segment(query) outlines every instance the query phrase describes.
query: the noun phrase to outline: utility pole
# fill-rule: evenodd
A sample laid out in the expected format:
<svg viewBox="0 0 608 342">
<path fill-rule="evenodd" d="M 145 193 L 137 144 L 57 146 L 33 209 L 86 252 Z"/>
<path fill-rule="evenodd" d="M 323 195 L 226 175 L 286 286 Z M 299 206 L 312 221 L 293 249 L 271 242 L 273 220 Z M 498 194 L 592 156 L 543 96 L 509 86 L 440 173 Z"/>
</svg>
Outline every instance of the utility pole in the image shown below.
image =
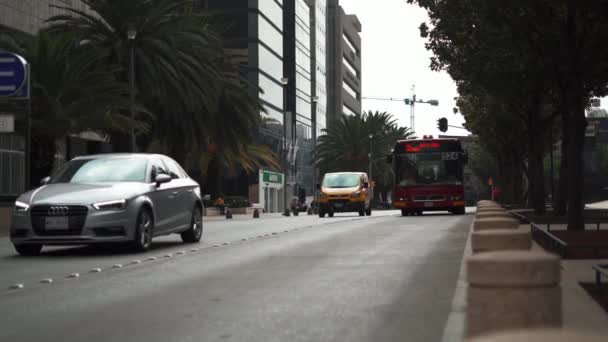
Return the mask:
<svg viewBox="0 0 608 342">
<path fill-rule="evenodd" d="M 131 25 L 127 32 L 127 37 L 129 41 L 129 53 L 130 57 L 129 66 L 130 96 L 130 115 L 132 127 L 131 128 L 131 152 L 137 152 L 136 141 L 135 129 L 134 125 L 135 117 L 135 40 L 137 36 L 137 32 Z"/>
<path fill-rule="evenodd" d="M 373 135 L 369 134 L 369 164 L 368 171 L 369 169 L 368 176 L 368 184 L 369 188 L 372 193 L 372 201 L 373 199 L 373 190 L 371 186 L 372 182 L 372 172 L 373 152 Z"/>
<path fill-rule="evenodd" d="M 288 114 L 287 107 L 287 86 L 289 82 L 289 78 L 284 77 L 280 80 L 283 86 L 283 159 L 283 188 L 284 216 L 290 216 L 287 192 L 287 185 L 289 170 L 289 165 L 288 156 L 289 152 L 288 135 L 288 130 L 287 126 L 288 122 L 287 118 Z"/>
</svg>

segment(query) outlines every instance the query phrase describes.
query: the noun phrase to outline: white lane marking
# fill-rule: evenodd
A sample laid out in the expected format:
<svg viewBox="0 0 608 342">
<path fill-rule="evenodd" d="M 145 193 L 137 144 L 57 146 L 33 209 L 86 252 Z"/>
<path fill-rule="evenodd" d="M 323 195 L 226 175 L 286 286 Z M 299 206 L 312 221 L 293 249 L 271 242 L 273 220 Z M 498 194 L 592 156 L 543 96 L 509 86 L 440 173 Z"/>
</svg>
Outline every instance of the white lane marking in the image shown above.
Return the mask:
<svg viewBox="0 0 608 342">
<path fill-rule="evenodd" d="M 146 260 L 151 261 L 157 260 L 157 257 L 153 256 L 151 257 L 150 257 Z"/>
<path fill-rule="evenodd" d="M 40 283 L 47 284 L 51 284 L 53 281 L 53 279 L 51 278 L 45 278 L 41 280 Z"/>
<path fill-rule="evenodd" d="M 115 264 L 114 263 L 113 268 L 118 269 L 118 268 L 122 268 L 124 266 L 121 264 Z"/>
<path fill-rule="evenodd" d="M 102 271 L 101 268 L 94 268 L 90 270 L 90 273 L 100 273 Z"/>
<path fill-rule="evenodd" d="M 80 276 L 80 274 L 78 273 L 72 273 L 68 275 L 68 278 L 79 278 Z"/>
<path fill-rule="evenodd" d="M 10 289 L 16 290 L 19 289 L 23 289 L 24 287 L 24 285 L 20 283 L 16 283 L 18 284 L 14 284 L 10 286 Z"/>
</svg>

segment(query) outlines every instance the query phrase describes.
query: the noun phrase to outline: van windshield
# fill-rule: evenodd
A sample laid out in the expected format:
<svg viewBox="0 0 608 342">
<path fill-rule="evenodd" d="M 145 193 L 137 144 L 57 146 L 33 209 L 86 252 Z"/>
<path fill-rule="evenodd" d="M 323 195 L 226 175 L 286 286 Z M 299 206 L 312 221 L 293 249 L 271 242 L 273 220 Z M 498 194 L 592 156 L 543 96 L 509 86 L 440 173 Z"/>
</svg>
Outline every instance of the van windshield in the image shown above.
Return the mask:
<svg viewBox="0 0 608 342">
<path fill-rule="evenodd" d="M 323 183 L 323 187 L 330 188 L 345 188 L 358 187 L 360 184 L 360 175 L 356 174 L 329 174 L 324 177 Z"/>
</svg>

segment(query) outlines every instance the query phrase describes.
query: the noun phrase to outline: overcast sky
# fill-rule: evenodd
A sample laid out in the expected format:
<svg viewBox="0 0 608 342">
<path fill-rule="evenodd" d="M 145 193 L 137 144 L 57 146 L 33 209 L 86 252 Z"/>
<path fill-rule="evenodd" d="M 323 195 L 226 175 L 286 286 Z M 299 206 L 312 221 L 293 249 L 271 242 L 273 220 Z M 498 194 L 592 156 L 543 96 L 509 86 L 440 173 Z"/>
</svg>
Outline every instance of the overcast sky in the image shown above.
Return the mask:
<svg viewBox="0 0 608 342">
<path fill-rule="evenodd" d="M 389 97 L 402 99 L 411 96 L 411 89 L 414 84 L 417 97 L 424 100 L 437 99 L 441 103 L 438 107 L 422 104 L 416 106 L 416 130 L 418 137 L 427 134 L 438 135 L 436 119 L 446 117 L 450 125 L 461 126 L 464 120 L 461 115 L 453 113 L 454 99 L 457 95 L 456 86 L 448 74 L 444 72 L 434 72 L 429 67 L 431 54 L 424 46 L 425 41 L 420 36 L 418 28 L 420 24 L 428 19 L 425 11 L 419 7 L 407 4 L 405 0 L 340 0 L 341 4 L 347 14 L 356 14 L 362 24 L 362 97 Z M 386 111 L 398 118 L 400 125 L 410 127 L 410 108 L 402 102 L 377 101 L 363 99 L 363 110 Z M 455 135 L 468 135 L 466 130 L 450 128 L 446 134 Z"/>
</svg>

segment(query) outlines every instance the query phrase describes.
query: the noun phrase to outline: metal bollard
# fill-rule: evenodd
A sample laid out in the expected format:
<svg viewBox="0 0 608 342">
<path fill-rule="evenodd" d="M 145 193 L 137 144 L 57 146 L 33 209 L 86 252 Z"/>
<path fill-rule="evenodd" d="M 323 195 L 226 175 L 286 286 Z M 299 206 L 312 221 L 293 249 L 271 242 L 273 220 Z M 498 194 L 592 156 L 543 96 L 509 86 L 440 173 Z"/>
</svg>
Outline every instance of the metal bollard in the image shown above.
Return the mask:
<svg viewBox="0 0 608 342">
<path fill-rule="evenodd" d="M 226 219 L 232 219 L 233 217 L 233 215 L 230 209 L 231 208 L 227 208 L 225 209 L 226 211 Z"/>
<path fill-rule="evenodd" d="M 467 290 L 466 335 L 469 337 L 515 329 L 560 328 L 562 324 L 562 312 L 560 278 L 560 261 L 557 256 L 543 252 L 533 251 L 500 251 L 475 254 L 467 259 L 467 276 L 468 286 Z"/>
<path fill-rule="evenodd" d="M 253 218 L 260 218 L 260 214 L 258 209 L 256 209 L 258 208 L 254 209 L 253 214 Z"/>
<path fill-rule="evenodd" d="M 313 209 L 312 208 L 308 208 L 307 213 L 309 215 L 313 215 Z"/>
<path fill-rule="evenodd" d="M 293 210 L 293 215 L 295 216 L 299 216 L 299 211 L 297 208 Z"/>
<path fill-rule="evenodd" d="M 283 216 L 289 217 L 291 214 L 290 215 L 290 211 L 289 209 L 285 209 L 284 214 L 283 212 Z"/>
</svg>

